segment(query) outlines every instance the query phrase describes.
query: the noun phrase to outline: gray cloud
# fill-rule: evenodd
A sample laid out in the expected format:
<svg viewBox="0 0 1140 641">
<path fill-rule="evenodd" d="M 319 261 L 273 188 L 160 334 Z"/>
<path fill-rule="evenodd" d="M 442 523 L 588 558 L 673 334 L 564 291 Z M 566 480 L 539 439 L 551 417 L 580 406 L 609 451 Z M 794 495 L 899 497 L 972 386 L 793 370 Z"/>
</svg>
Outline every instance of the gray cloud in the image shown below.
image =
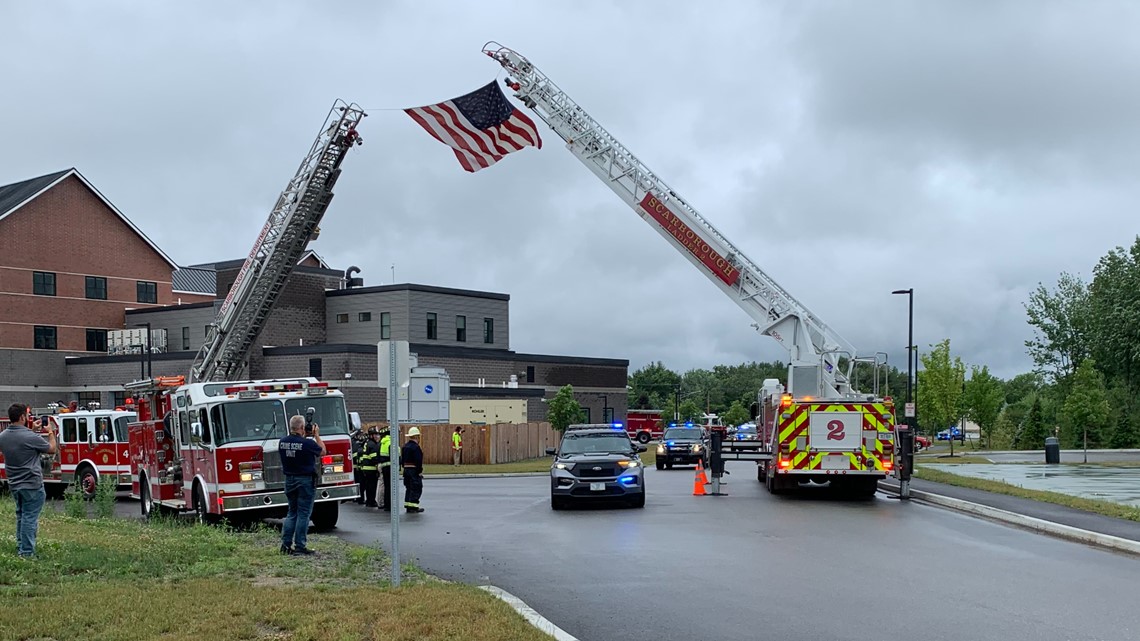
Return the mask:
<svg viewBox="0 0 1140 641">
<path fill-rule="evenodd" d="M 368 110 L 362 147 L 352 152 L 315 249 L 337 266 L 359 265 L 368 284 L 399 280 L 512 293 L 512 346 L 516 350 L 630 358 L 632 368 L 656 359 L 680 369 L 782 356 L 774 342 L 753 332 L 748 318 L 581 166 L 544 127 L 545 148 L 517 153 L 472 176 L 398 109 L 445 100 L 503 75 L 478 49 L 491 38 L 523 52 L 778 281 L 862 351 L 889 350 L 892 362 L 904 363 L 905 301 L 888 293 L 898 287 L 916 287 L 918 341 L 924 345 L 948 337 L 965 359 L 1009 376 L 1029 367 L 1022 344 L 1029 334 L 1021 304 L 1038 281 L 1051 282 L 1062 269 L 1089 274 L 1098 257 L 1135 235 L 1138 106 L 1137 7 L 1126 3 L 709 3 L 647 2 L 499 3 L 493 14 L 474 5 L 405 3 L 325 5 L 280 2 L 206 3 L 179 6 L 73 2 L 49 7 L 22 2 L 0 9 L 0 54 L 9 62 L 0 114 L 0 181 L 11 182 L 75 165 L 177 261 L 186 264 L 244 256 L 335 97 L 356 101 Z"/>
</svg>

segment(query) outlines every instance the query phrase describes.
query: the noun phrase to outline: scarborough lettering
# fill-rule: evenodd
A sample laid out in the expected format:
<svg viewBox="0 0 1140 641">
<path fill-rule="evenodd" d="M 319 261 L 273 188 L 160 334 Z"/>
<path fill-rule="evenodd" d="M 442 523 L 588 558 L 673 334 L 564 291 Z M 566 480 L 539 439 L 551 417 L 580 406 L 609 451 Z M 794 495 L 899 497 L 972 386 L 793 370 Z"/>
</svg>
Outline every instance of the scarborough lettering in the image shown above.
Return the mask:
<svg viewBox="0 0 1140 641">
<path fill-rule="evenodd" d="M 721 280 L 729 285 L 734 285 L 739 278 L 739 271 L 689 227 L 668 208 L 654 196 L 647 194 L 640 203 L 641 207 L 659 223 L 692 254 L 696 257 Z"/>
</svg>

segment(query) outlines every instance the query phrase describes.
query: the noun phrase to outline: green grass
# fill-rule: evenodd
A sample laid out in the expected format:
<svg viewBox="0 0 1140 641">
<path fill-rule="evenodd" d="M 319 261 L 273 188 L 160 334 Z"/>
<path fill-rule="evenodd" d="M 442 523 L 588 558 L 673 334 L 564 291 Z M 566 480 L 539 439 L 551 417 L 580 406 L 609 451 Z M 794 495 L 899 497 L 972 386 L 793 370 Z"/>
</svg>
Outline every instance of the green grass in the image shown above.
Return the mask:
<svg viewBox="0 0 1140 641">
<path fill-rule="evenodd" d="M 0 639 L 88 639 L 133 641 L 148 639 L 219 641 L 241 639 L 338 640 L 356 639 L 413 640 L 471 639 L 476 641 L 549 640 L 498 599 L 472 587 L 439 581 L 408 565 L 403 588 L 389 587 L 390 560 L 380 549 L 349 544 L 329 535 L 311 535 L 308 544 L 319 553 L 313 557 L 280 556 L 278 532 L 264 527 L 245 532 L 162 519 L 148 523 L 109 518 L 80 519 L 50 508 L 41 517 L 36 560 L 22 560 L 15 557 L 14 504 L 9 497 L 0 498 Z"/>
<path fill-rule="evenodd" d="M 1112 517 L 1140 522 L 1140 508 L 1133 507 L 1112 502 L 1076 497 L 1060 493 L 1028 489 L 1018 486 L 998 481 L 968 477 L 932 469 L 920 465 L 916 467 L 915 476 L 924 480 L 1018 497 L 1056 504 Z"/>
</svg>

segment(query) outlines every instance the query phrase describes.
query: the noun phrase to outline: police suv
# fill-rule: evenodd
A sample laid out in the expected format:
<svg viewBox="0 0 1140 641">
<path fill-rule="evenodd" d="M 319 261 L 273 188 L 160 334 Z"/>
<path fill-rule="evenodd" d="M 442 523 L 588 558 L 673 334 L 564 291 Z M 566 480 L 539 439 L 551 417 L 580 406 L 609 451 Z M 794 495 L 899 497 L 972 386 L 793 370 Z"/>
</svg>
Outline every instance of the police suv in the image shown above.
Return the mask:
<svg viewBox="0 0 1140 641">
<path fill-rule="evenodd" d="M 570 425 L 566 430 L 559 447 L 546 449 L 546 453 L 555 457 L 550 470 L 552 510 L 564 509 L 569 502 L 610 500 L 627 502 L 633 507 L 642 508 L 645 503 L 645 489 L 643 469 L 638 453 L 646 451 L 645 446 L 632 442 L 623 427 L 606 424 Z"/>
</svg>

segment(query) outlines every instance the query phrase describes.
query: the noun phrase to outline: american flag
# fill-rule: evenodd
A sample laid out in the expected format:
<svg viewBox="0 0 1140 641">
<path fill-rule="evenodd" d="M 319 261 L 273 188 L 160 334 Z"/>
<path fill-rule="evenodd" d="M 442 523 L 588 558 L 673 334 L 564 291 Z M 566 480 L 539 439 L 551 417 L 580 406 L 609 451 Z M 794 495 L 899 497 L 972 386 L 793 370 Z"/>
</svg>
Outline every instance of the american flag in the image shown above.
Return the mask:
<svg viewBox="0 0 1140 641">
<path fill-rule="evenodd" d="M 526 146 L 541 148 L 542 142 L 534 122 L 510 103 L 494 81 L 473 92 L 435 105 L 406 109 L 406 113 L 435 138 L 451 148 L 462 167 L 469 172 L 474 172 L 492 165 L 509 153 L 519 150 Z"/>
</svg>

